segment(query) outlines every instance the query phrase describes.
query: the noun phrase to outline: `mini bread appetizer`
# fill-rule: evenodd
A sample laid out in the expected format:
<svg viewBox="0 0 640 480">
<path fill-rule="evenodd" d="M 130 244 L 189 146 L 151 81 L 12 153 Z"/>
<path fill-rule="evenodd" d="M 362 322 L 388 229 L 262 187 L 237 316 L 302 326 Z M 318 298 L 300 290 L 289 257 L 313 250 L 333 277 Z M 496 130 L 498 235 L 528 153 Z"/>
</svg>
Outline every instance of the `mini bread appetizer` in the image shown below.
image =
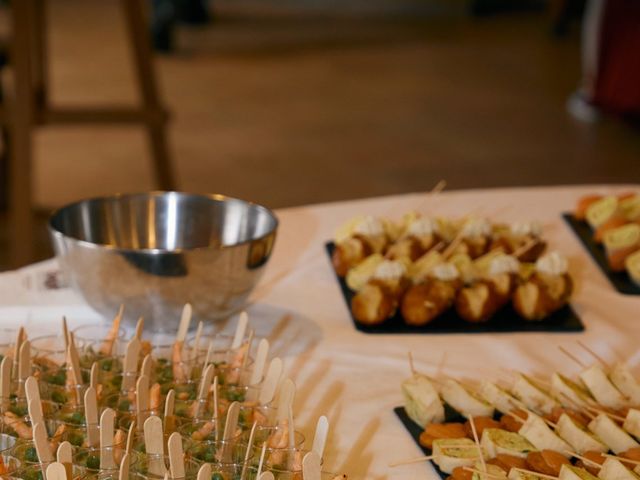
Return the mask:
<svg viewBox="0 0 640 480">
<path fill-rule="evenodd" d="M 595 203 L 602 199 L 602 195 L 588 195 L 579 199 L 579 200 L 574 213 L 574 217 L 579 220 L 586 220 L 586 213 L 589 207 Z"/>
<path fill-rule="evenodd" d="M 495 294 L 495 300 L 499 308 L 503 306 L 509 302 L 513 293 L 517 287 L 519 278 L 518 275 L 520 268 L 520 263 L 515 257 L 508 255 L 501 255 L 492 259 L 489 265 L 488 273 L 484 278 L 494 286 L 493 290 Z"/>
<path fill-rule="evenodd" d="M 335 249 L 332 255 L 332 264 L 337 274 L 341 277 L 346 276 L 350 269 L 354 268 L 366 258 L 373 253 L 373 249 L 366 239 L 360 236 L 352 236 L 336 244 Z"/>
<path fill-rule="evenodd" d="M 489 221 L 484 218 L 472 218 L 464 223 L 459 233 L 462 239 L 460 247 L 455 251 L 458 253 L 462 252 L 467 254 L 473 259 L 480 257 L 488 251 L 492 236 L 492 227 Z"/>
<path fill-rule="evenodd" d="M 495 288 L 492 282 L 485 280 L 479 280 L 470 285 L 461 289 L 455 301 L 455 308 L 458 315 L 465 320 L 474 323 L 485 322 L 491 318 L 496 312 L 500 306 L 499 296 L 495 293 Z"/>
<path fill-rule="evenodd" d="M 566 304 L 573 290 L 573 284 L 571 278 L 568 274 L 568 263 L 565 257 L 556 252 L 542 256 L 536 263 L 535 271 L 530 278 L 516 289 L 513 300 L 514 307 L 518 314 L 528 320 L 541 320 L 562 307 Z"/>
<path fill-rule="evenodd" d="M 337 274 L 342 277 L 346 275 L 350 269 L 356 266 L 372 253 L 382 253 L 387 247 L 389 240 L 383 223 L 381 220 L 371 216 L 355 219 L 343 226 L 336 234 L 335 242 L 336 246 L 332 256 L 332 263 Z"/>
<path fill-rule="evenodd" d="M 410 325 L 425 325 L 450 308 L 454 301 L 458 289 L 461 285 L 457 269 L 451 264 L 445 263 L 435 266 L 431 271 L 430 278 L 424 283 L 411 287 L 402 300 L 401 310 L 406 323 Z"/>
<path fill-rule="evenodd" d="M 385 260 L 377 265 L 372 277 L 369 281 L 353 298 L 351 304 L 351 310 L 356 320 L 363 324 L 370 325 L 380 324 L 395 314 L 400 298 L 408 287 L 410 283 L 406 276 L 406 268 L 402 262 Z"/>
</svg>

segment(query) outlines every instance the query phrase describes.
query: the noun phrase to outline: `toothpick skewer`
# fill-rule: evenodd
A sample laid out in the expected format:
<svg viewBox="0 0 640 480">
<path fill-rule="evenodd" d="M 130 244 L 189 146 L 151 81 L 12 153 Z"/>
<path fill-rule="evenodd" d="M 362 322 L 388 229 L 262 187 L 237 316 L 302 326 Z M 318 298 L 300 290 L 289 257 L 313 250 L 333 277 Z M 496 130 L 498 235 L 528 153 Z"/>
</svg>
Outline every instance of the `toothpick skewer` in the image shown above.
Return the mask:
<svg viewBox="0 0 640 480">
<path fill-rule="evenodd" d="M 416 375 L 417 372 L 415 368 L 412 352 L 410 351 L 408 351 L 408 357 L 410 369 L 412 375 Z"/>
<path fill-rule="evenodd" d="M 474 442 L 475 442 L 478 452 L 483 472 L 487 473 L 487 469 L 482 448 L 480 444 L 473 416 L 469 416 L 469 422 L 472 430 Z"/>
<path fill-rule="evenodd" d="M 629 459 L 624 457 L 603 453 L 602 456 L 609 458 L 613 458 L 618 460 L 621 462 L 625 462 L 634 465 L 640 465 L 640 461 L 636 460 Z"/>
<path fill-rule="evenodd" d="M 599 414 L 603 414 L 608 416 L 612 419 L 618 421 L 623 422 L 627 419 L 626 418 L 615 414 L 601 408 L 593 407 L 588 405 L 584 407 L 585 409 L 586 410 L 595 412 Z"/>
<path fill-rule="evenodd" d="M 592 349 L 580 340 L 577 340 L 577 344 L 592 356 L 607 369 L 611 369 L 611 366 L 600 356 Z"/>
<path fill-rule="evenodd" d="M 562 346 L 558 346 L 559 350 L 563 353 L 574 362 L 582 368 L 587 368 L 587 366 L 581 361 Z"/>
<path fill-rule="evenodd" d="M 584 462 L 589 464 L 594 467 L 599 468 L 602 466 L 598 463 L 585 457 L 580 455 L 575 452 L 567 451 L 564 452 Z"/>
<path fill-rule="evenodd" d="M 505 480 L 506 477 L 498 475 L 495 475 L 488 472 L 469 467 L 463 467 L 463 470 L 468 471 L 474 473 L 478 475 L 482 478 L 482 477 L 494 479 L 499 480 Z"/>
<path fill-rule="evenodd" d="M 428 456 L 424 456 L 416 457 L 411 459 L 394 462 L 388 464 L 389 467 L 394 467 L 412 464 L 417 463 L 421 463 L 432 460 L 434 457 L 434 455 L 430 455 Z"/>
<path fill-rule="evenodd" d="M 524 469 L 513 467 L 514 470 L 524 473 L 537 476 L 537 477 L 541 477 L 550 480 L 558 480 L 558 477 L 556 477 L 525 469 Z"/>
</svg>

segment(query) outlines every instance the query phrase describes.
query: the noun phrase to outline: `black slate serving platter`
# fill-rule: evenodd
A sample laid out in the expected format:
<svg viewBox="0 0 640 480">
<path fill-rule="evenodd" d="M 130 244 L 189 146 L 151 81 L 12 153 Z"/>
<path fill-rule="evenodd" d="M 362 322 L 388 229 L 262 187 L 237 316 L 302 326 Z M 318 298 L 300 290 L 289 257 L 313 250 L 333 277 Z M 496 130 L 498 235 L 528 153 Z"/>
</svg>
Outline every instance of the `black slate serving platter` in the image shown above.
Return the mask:
<svg viewBox="0 0 640 480">
<path fill-rule="evenodd" d="M 425 326 L 412 326 L 405 324 L 399 311 L 391 318 L 380 325 L 363 325 L 358 322 L 350 315 L 356 329 L 362 332 L 372 334 L 416 334 L 487 333 L 540 332 L 552 332 L 563 333 L 584 331 L 584 326 L 572 307 L 568 305 L 557 311 L 543 321 L 536 322 L 528 321 L 517 315 L 510 305 L 501 310 L 487 322 L 481 323 L 469 323 L 460 318 L 452 308 Z M 355 294 L 347 285 L 345 279 L 336 276 L 350 312 L 351 299 Z M 330 259 L 335 247 L 333 242 L 328 242 L 325 247 Z"/>
<path fill-rule="evenodd" d="M 431 450 L 422 446 L 419 442 L 419 437 L 423 429 L 421 428 L 408 417 L 403 406 L 398 407 L 394 408 L 394 412 L 404 426 L 410 434 L 418 446 L 424 453 L 425 457 L 431 455 Z M 449 475 L 443 472 L 439 469 L 437 465 L 431 462 L 434 468 L 443 480 L 445 480 Z"/>
<path fill-rule="evenodd" d="M 607 260 L 604 248 L 593 240 L 593 231 L 587 222 L 577 219 L 570 213 L 566 213 L 561 216 L 573 231 L 593 259 L 598 265 L 603 273 L 618 292 L 630 295 L 640 295 L 640 287 L 633 282 L 629 277 L 626 272 L 614 272 L 609 269 Z"/>
</svg>

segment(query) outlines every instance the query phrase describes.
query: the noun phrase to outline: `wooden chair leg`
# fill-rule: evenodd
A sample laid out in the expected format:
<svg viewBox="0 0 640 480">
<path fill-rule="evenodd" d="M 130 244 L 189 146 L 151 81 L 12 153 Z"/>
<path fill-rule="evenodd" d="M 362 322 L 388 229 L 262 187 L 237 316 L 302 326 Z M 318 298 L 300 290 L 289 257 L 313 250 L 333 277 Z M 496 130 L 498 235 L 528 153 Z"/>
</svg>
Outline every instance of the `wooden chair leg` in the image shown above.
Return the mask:
<svg viewBox="0 0 640 480">
<path fill-rule="evenodd" d="M 166 129 L 167 115 L 160 101 L 158 91 L 152 57 L 152 50 L 149 35 L 148 23 L 145 14 L 144 0 L 122 0 L 130 42 L 133 50 L 134 63 L 139 89 L 142 97 L 143 107 L 148 113 L 149 119 L 146 124 L 148 139 L 154 161 L 154 174 L 157 187 L 163 190 L 174 190 L 176 186 L 167 144 Z"/>
<path fill-rule="evenodd" d="M 33 17 L 31 23 L 32 46 L 31 46 L 33 65 L 32 75 L 35 100 L 39 109 L 43 109 L 47 107 L 48 103 L 48 63 L 47 32 L 47 21 L 46 0 L 33 0 Z"/>
<path fill-rule="evenodd" d="M 7 95 L 8 104 L 11 114 L 9 129 L 9 187 L 10 191 L 9 200 L 11 264 L 15 267 L 20 266 L 32 261 L 33 247 L 32 189 L 31 184 L 32 133 L 34 108 L 32 78 L 30 17 L 33 13 L 33 0 L 12 1 L 13 38 L 11 55 L 14 74 L 14 92 L 12 98 Z"/>
</svg>

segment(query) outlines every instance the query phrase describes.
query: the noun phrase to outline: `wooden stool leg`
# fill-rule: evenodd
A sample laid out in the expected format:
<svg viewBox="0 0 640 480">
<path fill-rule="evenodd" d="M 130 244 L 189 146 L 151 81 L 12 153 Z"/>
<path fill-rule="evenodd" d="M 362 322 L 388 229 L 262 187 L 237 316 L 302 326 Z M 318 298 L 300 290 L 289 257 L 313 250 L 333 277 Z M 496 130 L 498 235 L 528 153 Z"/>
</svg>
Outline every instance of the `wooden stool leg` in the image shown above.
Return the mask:
<svg viewBox="0 0 640 480">
<path fill-rule="evenodd" d="M 126 21 L 134 58 L 134 65 L 147 119 L 146 124 L 148 137 L 155 164 L 154 174 L 157 187 L 163 190 L 174 190 L 176 186 L 168 150 L 166 134 L 166 126 L 167 116 L 160 102 L 152 60 L 152 51 L 149 36 L 148 24 L 144 10 L 144 0 L 122 0 Z"/>
<path fill-rule="evenodd" d="M 9 171 L 9 193 L 11 265 L 15 267 L 23 265 L 31 261 L 33 252 L 33 219 L 32 214 L 31 161 L 32 153 L 31 136 L 34 109 L 32 79 L 30 18 L 33 12 L 33 0 L 12 1 L 13 39 L 11 57 L 14 74 L 14 94 L 9 105 L 10 120 L 9 129 L 10 142 Z"/>
</svg>

